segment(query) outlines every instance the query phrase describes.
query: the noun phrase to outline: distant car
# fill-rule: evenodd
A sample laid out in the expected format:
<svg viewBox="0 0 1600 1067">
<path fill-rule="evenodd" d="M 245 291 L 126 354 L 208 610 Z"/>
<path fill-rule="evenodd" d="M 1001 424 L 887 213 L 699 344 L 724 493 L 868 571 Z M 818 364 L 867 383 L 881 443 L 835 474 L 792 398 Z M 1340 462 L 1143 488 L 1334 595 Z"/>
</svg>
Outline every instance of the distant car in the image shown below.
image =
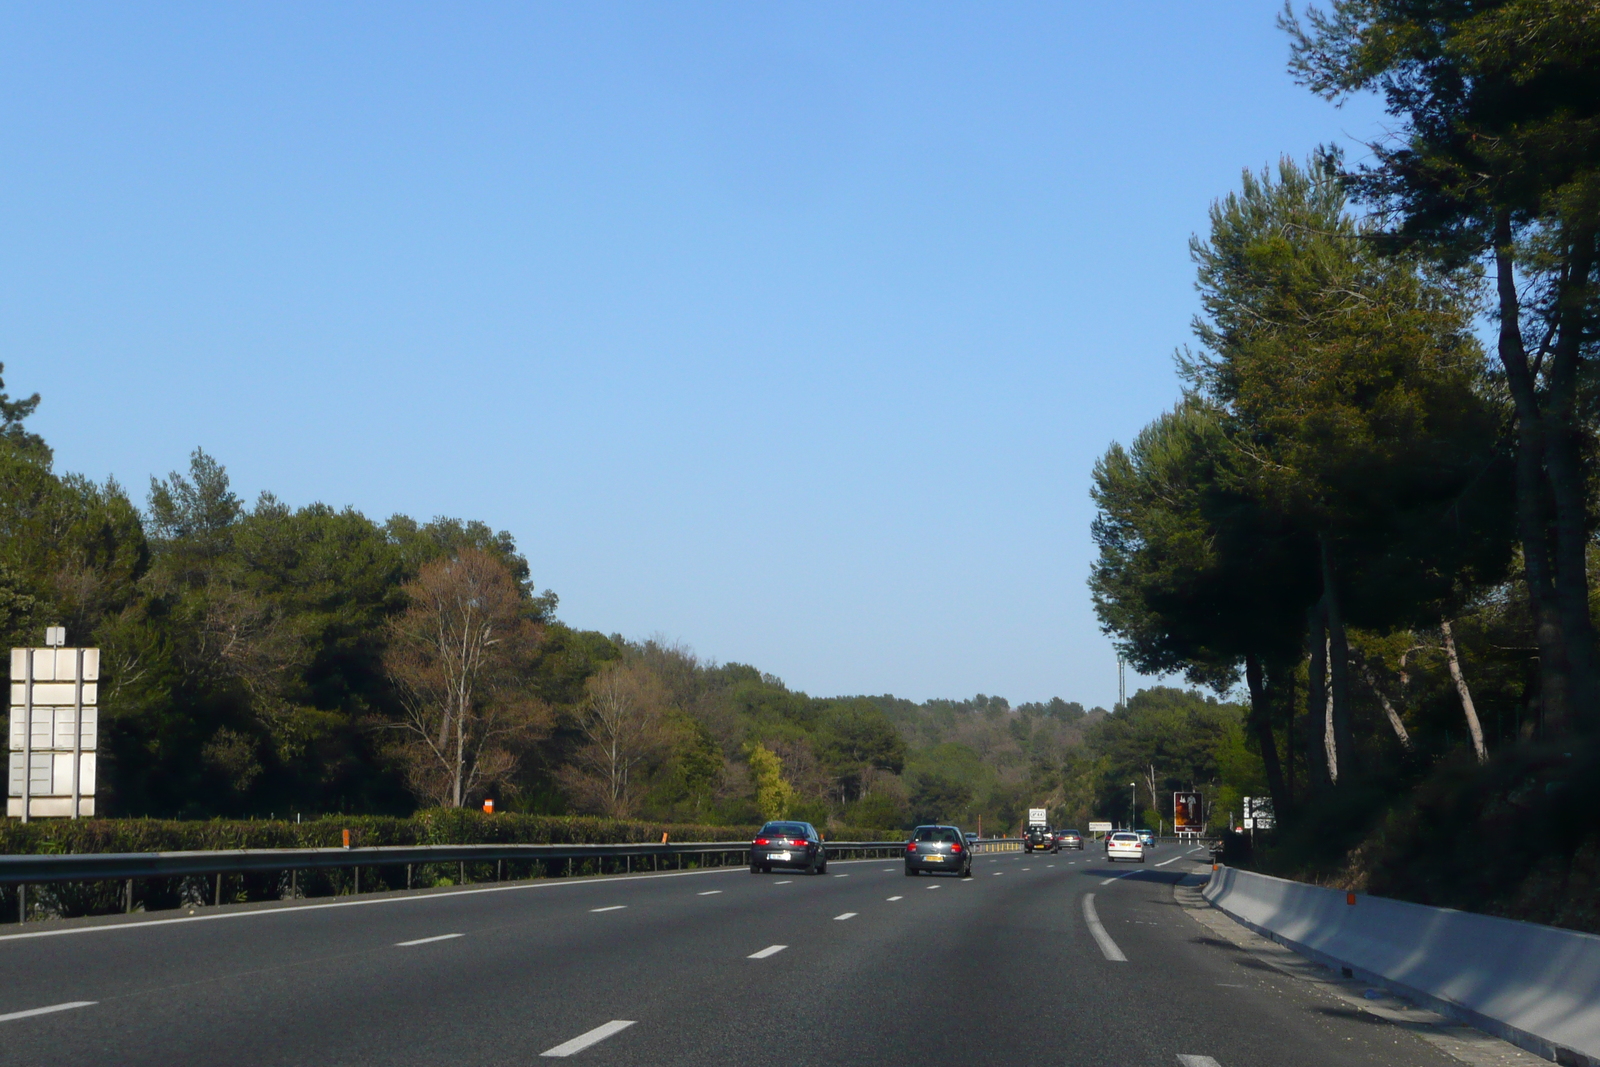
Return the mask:
<svg viewBox="0 0 1600 1067">
<path fill-rule="evenodd" d="M 1106 856 L 1109 861 L 1114 862 L 1120 859 L 1127 859 L 1141 863 L 1145 862 L 1144 852 L 1145 846 L 1137 833 L 1128 831 L 1118 831 L 1107 836 L 1106 843 Z"/>
<path fill-rule="evenodd" d="M 1136 832 L 1141 842 L 1148 848 L 1155 848 L 1157 843 L 1154 833 L 1152 831 L 1141 829 Z"/>
<path fill-rule="evenodd" d="M 1055 831 L 1055 837 L 1060 847 L 1072 849 L 1083 850 L 1084 844 L 1082 835 L 1076 829 L 1064 829 Z"/>
<path fill-rule="evenodd" d="M 963 834 L 965 840 L 970 850 L 976 852 L 979 839 L 978 833 L 968 831 Z"/>
<path fill-rule="evenodd" d="M 1060 848 L 1053 832 L 1046 828 L 1040 827 L 1029 827 L 1023 837 L 1024 852 L 1047 851 L 1058 853 Z"/>
<path fill-rule="evenodd" d="M 972 877 L 973 852 L 959 828 L 946 825 L 924 825 L 914 829 L 906 847 L 905 858 L 905 874 L 909 877 L 924 871 L 943 871 L 957 874 L 961 877 Z"/>
<path fill-rule="evenodd" d="M 807 822 L 775 821 L 764 824 L 750 845 L 750 873 L 770 873 L 774 867 L 797 868 L 817 876 L 827 871 L 827 852 L 816 829 Z"/>
</svg>

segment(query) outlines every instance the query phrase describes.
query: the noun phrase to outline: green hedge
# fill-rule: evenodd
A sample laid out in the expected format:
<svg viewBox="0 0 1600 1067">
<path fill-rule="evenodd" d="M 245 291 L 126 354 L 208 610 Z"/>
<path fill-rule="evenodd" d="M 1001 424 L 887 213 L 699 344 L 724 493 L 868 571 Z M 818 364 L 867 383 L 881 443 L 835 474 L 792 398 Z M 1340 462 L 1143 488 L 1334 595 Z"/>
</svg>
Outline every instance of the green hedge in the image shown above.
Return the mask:
<svg viewBox="0 0 1600 1067">
<path fill-rule="evenodd" d="M 506 813 L 490 815 L 467 809 L 432 809 L 404 818 L 364 816 L 329 816 L 309 822 L 246 820 L 195 821 L 136 819 L 35 820 L 25 825 L 8 819 L 0 830 L 0 854 L 98 853 L 178 851 L 260 848 L 341 847 L 344 829 L 350 830 L 352 846 L 455 844 L 580 844 L 660 842 L 663 831 L 675 842 L 710 841 L 748 841 L 756 828 L 616 820 L 589 816 L 543 816 Z M 832 840 L 897 840 L 904 831 L 841 827 L 826 834 Z"/>
</svg>

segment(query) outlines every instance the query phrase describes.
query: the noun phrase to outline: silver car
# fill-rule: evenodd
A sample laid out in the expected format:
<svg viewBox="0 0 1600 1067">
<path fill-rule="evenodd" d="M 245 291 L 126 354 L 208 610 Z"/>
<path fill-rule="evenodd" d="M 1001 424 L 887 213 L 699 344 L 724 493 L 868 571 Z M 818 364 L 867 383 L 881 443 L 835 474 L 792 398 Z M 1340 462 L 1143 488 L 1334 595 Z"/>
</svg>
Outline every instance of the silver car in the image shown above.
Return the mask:
<svg viewBox="0 0 1600 1067">
<path fill-rule="evenodd" d="M 905 874 L 909 877 L 924 871 L 939 871 L 957 874 L 961 877 L 971 877 L 973 852 L 959 828 L 946 825 L 928 825 L 915 828 L 906 846 L 905 861 Z"/>
</svg>

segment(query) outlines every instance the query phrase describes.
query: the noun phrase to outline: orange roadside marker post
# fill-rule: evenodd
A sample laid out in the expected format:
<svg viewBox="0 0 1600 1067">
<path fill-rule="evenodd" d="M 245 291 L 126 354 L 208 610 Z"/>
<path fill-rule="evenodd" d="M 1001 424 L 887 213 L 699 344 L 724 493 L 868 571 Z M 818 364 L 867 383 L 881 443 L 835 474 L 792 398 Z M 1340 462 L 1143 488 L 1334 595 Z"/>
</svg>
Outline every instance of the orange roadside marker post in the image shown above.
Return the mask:
<svg viewBox="0 0 1600 1067">
<path fill-rule="evenodd" d="M 1355 905 L 1357 901 L 1355 892 L 1347 892 L 1346 897 L 1346 903 L 1351 906 Z"/>
<path fill-rule="evenodd" d="M 494 814 L 494 800 L 491 798 L 487 798 L 483 801 L 482 809 L 485 814 Z"/>
<path fill-rule="evenodd" d="M 351 846 L 351 834 L 349 829 L 344 829 L 342 832 L 342 843 L 344 848 L 349 849 Z"/>
</svg>

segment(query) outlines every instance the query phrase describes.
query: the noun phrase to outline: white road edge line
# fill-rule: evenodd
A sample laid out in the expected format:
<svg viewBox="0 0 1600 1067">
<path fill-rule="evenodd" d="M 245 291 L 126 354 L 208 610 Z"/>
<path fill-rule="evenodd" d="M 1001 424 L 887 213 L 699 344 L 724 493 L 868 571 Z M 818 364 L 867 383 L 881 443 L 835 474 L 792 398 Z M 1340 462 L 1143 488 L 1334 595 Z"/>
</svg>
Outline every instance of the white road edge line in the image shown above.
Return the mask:
<svg viewBox="0 0 1600 1067">
<path fill-rule="evenodd" d="M 633 1020 L 613 1020 L 541 1053 L 542 1057 L 564 1058 L 591 1046 L 610 1037 L 635 1024 Z"/>
<path fill-rule="evenodd" d="M 1093 902 L 1095 894 L 1089 893 L 1083 897 L 1083 911 L 1085 920 L 1090 932 L 1106 959 L 1113 962 L 1127 962 L 1127 958 L 1104 928 L 1099 918 Z"/>
<path fill-rule="evenodd" d="M 753 959 L 764 959 L 776 954 L 786 949 L 789 946 L 781 944 L 775 944 L 751 954 L 746 958 Z"/>
<path fill-rule="evenodd" d="M 697 895 L 715 895 L 720 894 L 724 891 L 720 890 L 711 890 L 698 893 Z"/>
<path fill-rule="evenodd" d="M 1174 862 L 1182 858 L 1181 856 L 1176 856 L 1155 865 L 1157 867 L 1162 867 Z"/>
<path fill-rule="evenodd" d="M 1219 1062 L 1213 1057 L 1202 1055 L 1194 1055 L 1178 1054 L 1177 1058 L 1181 1067 L 1220 1067 Z"/>
<path fill-rule="evenodd" d="M 859 913 L 851 912 L 846 912 L 834 917 L 834 921 L 842 921 L 850 919 L 856 916 Z"/>
<path fill-rule="evenodd" d="M 625 909 L 628 906 L 622 905 L 614 905 L 603 907 L 590 909 L 591 913 L 599 913 Z"/>
<path fill-rule="evenodd" d="M 396 943 L 394 947 L 408 947 L 459 938 L 465 935 L 458 933 L 445 934 Z"/>
<path fill-rule="evenodd" d="M 0 1015 L 0 1022 L 5 1022 L 95 1005 L 99 1002 L 87 1001 L 69 1002 Z"/>
<path fill-rule="evenodd" d="M 1136 872 L 1132 871 L 1128 871 L 1121 874 L 1115 875 L 1105 879 L 1100 884 L 1103 886 L 1108 885 L 1117 880 L 1127 877 Z"/>
</svg>

